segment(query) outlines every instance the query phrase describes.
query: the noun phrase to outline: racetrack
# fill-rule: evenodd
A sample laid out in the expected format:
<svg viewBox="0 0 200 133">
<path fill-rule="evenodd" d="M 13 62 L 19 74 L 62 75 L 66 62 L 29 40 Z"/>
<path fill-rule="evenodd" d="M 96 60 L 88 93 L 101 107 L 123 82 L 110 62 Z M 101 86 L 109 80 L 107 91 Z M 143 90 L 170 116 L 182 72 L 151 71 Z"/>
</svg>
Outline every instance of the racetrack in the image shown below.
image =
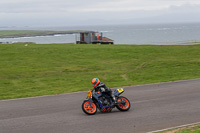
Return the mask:
<svg viewBox="0 0 200 133">
<path fill-rule="evenodd" d="M 105 132 L 114 133 L 140 133 L 152 131 L 196 122 L 200 122 L 200 79 L 193 79 L 195 80 L 180 81 L 154 84 L 137 86 L 125 87 L 125 91 L 122 95 L 127 97 L 131 103 L 131 109 L 127 112 L 121 112 L 115 109 L 110 113 L 103 113 L 97 112 L 97 115 L 89 116 L 82 112 L 81 107 L 82 101 L 86 98 L 87 92 L 83 92 L 41 97 L 22 99 L 0 101 L 0 133 L 90 133 L 101 133 Z"/>
</svg>

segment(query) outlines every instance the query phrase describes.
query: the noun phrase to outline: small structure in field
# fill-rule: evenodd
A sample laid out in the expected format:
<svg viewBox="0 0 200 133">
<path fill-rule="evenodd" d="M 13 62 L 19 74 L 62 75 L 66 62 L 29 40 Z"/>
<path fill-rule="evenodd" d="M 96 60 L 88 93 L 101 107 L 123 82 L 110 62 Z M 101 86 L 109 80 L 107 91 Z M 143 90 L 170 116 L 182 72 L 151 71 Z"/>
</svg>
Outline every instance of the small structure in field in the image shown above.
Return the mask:
<svg viewBox="0 0 200 133">
<path fill-rule="evenodd" d="M 79 36 L 76 37 L 76 44 L 114 44 L 114 41 L 106 37 L 103 37 L 103 33 L 101 32 L 87 31 L 83 31 L 85 32 L 80 32 Z"/>
</svg>

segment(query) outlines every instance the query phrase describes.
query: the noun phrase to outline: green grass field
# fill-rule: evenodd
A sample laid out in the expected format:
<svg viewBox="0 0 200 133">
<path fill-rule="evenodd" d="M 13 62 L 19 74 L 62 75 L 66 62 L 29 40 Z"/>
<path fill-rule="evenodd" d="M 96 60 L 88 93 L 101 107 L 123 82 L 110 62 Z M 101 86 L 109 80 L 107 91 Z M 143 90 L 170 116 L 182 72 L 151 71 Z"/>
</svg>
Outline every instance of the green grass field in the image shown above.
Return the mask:
<svg viewBox="0 0 200 133">
<path fill-rule="evenodd" d="M 109 87 L 114 87 L 153 83 L 189 79 L 200 78 L 200 45 L 165 46 L 145 45 L 96 45 L 56 44 L 48 44 L 43 45 L 39 44 L 30 44 L 26 47 L 25 44 L 0 44 L 0 99 L 9 99 L 27 97 L 46 95 L 57 94 L 80 91 L 84 91 L 92 88 L 91 81 L 92 78 L 97 77 Z"/>
</svg>

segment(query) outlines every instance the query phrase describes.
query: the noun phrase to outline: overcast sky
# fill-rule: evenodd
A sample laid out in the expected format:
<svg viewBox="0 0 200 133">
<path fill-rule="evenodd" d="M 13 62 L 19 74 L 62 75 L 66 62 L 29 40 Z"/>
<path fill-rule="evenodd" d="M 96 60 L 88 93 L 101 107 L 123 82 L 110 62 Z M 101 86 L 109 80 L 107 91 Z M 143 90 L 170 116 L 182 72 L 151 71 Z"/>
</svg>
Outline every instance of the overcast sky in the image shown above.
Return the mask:
<svg viewBox="0 0 200 133">
<path fill-rule="evenodd" d="M 160 23 L 187 22 L 200 22 L 200 0 L 0 0 L 0 27 L 9 26 L 60 26 L 81 25 L 116 24 L 122 24 L 145 23 Z"/>
</svg>

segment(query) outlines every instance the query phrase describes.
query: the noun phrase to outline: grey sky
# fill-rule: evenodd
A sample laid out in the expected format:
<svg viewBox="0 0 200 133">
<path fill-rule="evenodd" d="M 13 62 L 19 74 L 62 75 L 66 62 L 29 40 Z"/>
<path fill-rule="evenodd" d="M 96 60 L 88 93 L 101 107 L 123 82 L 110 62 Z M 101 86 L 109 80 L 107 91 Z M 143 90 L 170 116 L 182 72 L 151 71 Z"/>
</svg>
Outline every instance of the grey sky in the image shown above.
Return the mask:
<svg viewBox="0 0 200 133">
<path fill-rule="evenodd" d="M 0 27 L 7 26 L 56 26 L 79 25 L 84 25 L 107 24 L 121 24 L 144 23 L 152 23 L 175 22 L 200 22 L 200 16 L 199 18 L 200 10 L 200 0 L 0 0 Z"/>
</svg>

